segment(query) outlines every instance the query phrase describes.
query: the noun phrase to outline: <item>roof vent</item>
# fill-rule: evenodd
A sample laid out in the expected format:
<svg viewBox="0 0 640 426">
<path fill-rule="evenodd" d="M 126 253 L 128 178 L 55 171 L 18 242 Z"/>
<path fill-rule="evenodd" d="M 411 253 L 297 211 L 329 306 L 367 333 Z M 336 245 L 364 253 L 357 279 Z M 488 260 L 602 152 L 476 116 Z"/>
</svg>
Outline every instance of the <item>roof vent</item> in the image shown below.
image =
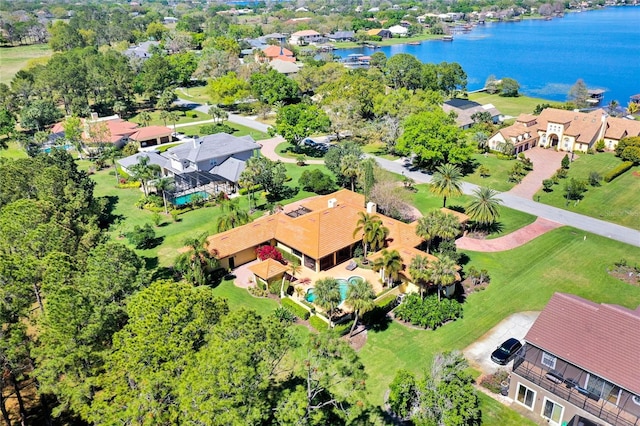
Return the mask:
<svg viewBox="0 0 640 426">
<path fill-rule="evenodd" d="M 377 212 L 377 204 L 373 202 L 368 202 L 366 206 L 366 212 L 369 214 L 373 214 Z"/>
<path fill-rule="evenodd" d="M 338 200 L 336 198 L 332 198 L 328 200 L 328 208 L 333 208 L 337 206 L 338 204 Z"/>
</svg>

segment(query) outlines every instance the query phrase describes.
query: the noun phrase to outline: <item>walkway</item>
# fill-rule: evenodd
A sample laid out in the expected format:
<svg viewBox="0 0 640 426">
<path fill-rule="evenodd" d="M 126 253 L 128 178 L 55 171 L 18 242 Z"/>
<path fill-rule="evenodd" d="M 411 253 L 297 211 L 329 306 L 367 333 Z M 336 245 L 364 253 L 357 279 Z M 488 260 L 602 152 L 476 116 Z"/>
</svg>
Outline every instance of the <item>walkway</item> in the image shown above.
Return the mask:
<svg viewBox="0 0 640 426">
<path fill-rule="evenodd" d="M 483 252 L 497 252 L 509 250 L 521 246 L 545 233 L 562 226 L 560 223 L 555 222 L 539 217 L 533 223 L 504 236 L 493 239 L 478 239 L 467 237 L 463 237 L 456 240 L 456 244 L 457 248 L 467 250 Z"/>
<path fill-rule="evenodd" d="M 270 126 L 255 120 L 255 117 L 247 117 L 235 114 L 229 113 L 227 121 L 245 126 L 264 133 L 267 133 Z M 204 105 L 183 99 L 179 98 L 174 104 L 187 107 L 191 107 L 196 110 L 207 115 L 210 105 Z M 207 121 L 205 122 L 189 123 L 188 125 L 200 124 L 214 121 Z"/>
<path fill-rule="evenodd" d="M 261 154 L 266 157 L 274 161 L 280 160 L 285 163 L 296 163 L 296 160 L 292 158 L 280 156 L 276 151 L 276 146 L 286 140 L 280 136 L 276 136 L 276 137 L 264 140 L 258 141 L 262 146 L 261 150 Z M 324 164 L 324 160 L 310 159 L 306 158 L 305 161 L 306 164 Z"/>
<path fill-rule="evenodd" d="M 581 230 L 612 239 L 635 246 L 640 247 L 640 231 L 554 207 L 544 204 L 506 192 L 498 195 L 505 206 L 511 208 L 544 218 L 550 221 L 557 222 L 563 225 L 571 226 Z M 403 159 L 393 161 L 382 158 L 376 157 L 377 162 L 384 168 L 395 173 L 402 174 L 411 178 L 417 183 L 430 183 L 431 177 L 425 173 L 409 170 L 410 165 L 406 165 Z M 464 182 L 462 191 L 466 194 L 471 194 L 479 186 Z"/>
<path fill-rule="evenodd" d="M 508 193 L 524 198 L 532 199 L 537 191 L 542 187 L 542 181 L 552 177 L 558 168 L 560 168 L 562 159 L 566 153 L 562 152 L 557 152 L 553 150 L 536 147 L 524 152 L 525 154 L 533 163 L 533 170 L 528 173 L 520 183 L 514 186 Z"/>
</svg>

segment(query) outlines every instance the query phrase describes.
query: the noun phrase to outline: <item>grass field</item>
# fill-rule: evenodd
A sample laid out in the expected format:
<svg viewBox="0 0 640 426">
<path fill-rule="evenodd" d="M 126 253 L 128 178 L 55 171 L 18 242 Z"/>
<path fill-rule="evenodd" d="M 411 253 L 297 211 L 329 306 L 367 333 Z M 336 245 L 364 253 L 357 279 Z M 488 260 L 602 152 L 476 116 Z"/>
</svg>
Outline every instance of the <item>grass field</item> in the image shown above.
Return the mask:
<svg viewBox="0 0 640 426">
<path fill-rule="evenodd" d="M 500 237 L 523 227 L 535 221 L 536 217 L 532 215 L 505 207 L 500 208 L 499 230 L 488 235 L 489 239 Z M 442 198 L 434 195 L 429 190 L 429 184 L 421 184 L 415 186 L 416 190 L 413 199 L 413 205 L 420 210 L 423 214 L 431 210 L 442 208 Z M 468 205 L 472 198 L 466 195 L 447 199 L 447 207 L 456 209 L 460 208 L 464 209 Z"/>
<path fill-rule="evenodd" d="M 547 103 L 554 103 L 547 100 L 539 98 L 534 98 L 525 96 L 513 97 L 502 97 L 496 94 L 492 95 L 485 92 L 469 93 L 469 99 L 483 105 L 486 104 L 493 104 L 502 114 L 516 117 L 522 113 L 532 113 L 538 104 Z"/>
<path fill-rule="evenodd" d="M 212 117 L 197 110 L 181 108 L 172 110 L 177 113 L 179 118 L 175 124 L 184 124 L 208 120 L 212 120 Z M 172 128 L 174 123 L 168 120 L 166 122 L 160 118 L 161 111 L 158 110 L 154 111 L 148 111 L 151 117 L 150 125 L 155 125 L 166 126 Z M 128 119 L 128 120 L 142 125 L 143 124 L 139 117 L 140 114 L 136 114 Z"/>
<path fill-rule="evenodd" d="M 11 159 L 26 158 L 28 157 L 26 151 L 20 147 L 17 143 L 13 142 L 9 142 L 7 149 L 0 149 L 0 158 L 7 158 Z"/>
<path fill-rule="evenodd" d="M 210 101 L 209 95 L 206 93 L 207 89 L 207 85 L 203 86 L 198 86 L 186 88 L 180 88 L 176 89 L 175 93 L 179 98 L 198 103 L 204 104 Z"/>
<path fill-rule="evenodd" d="M 242 136 L 249 135 L 255 140 L 262 140 L 271 137 L 267 134 L 251 128 L 238 124 L 227 121 L 226 120 L 224 124 L 236 129 L 236 133 L 235 131 L 232 135 L 238 137 Z M 200 131 L 201 124 L 199 125 L 193 125 L 181 127 L 177 128 L 176 130 L 187 135 L 201 136 L 205 135 Z"/>
<path fill-rule="evenodd" d="M 495 155 L 491 154 L 485 156 L 481 154 L 474 154 L 473 159 L 477 164 L 474 173 L 464 176 L 463 180 L 477 185 L 491 188 L 498 191 L 503 192 L 510 190 L 515 184 L 508 181 L 509 172 L 517 160 L 508 160 L 498 159 Z M 481 177 L 478 170 L 481 165 L 485 166 L 490 170 L 490 175 L 486 177 Z"/>
<path fill-rule="evenodd" d="M 568 292 L 598 302 L 619 304 L 634 309 L 640 304 L 640 288 L 626 284 L 608 275 L 606 268 L 622 258 L 640 258 L 640 248 L 626 245 L 591 234 L 583 241 L 584 232 L 566 226 L 548 233 L 519 248 L 500 253 L 487 253 L 467 252 L 471 265 L 489 270 L 491 282 L 487 290 L 470 296 L 464 306 L 464 318 L 433 331 L 426 331 L 411 329 L 394 322 L 384 331 L 369 330 L 367 345 L 359 352 L 370 376 L 369 380 L 373 401 L 381 404 L 383 395 L 396 369 L 405 368 L 417 373 L 422 371 L 430 362 L 434 354 L 440 351 L 465 348 L 510 314 L 523 311 L 541 310 L 554 292 Z"/>
<path fill-rule="evenodd" d="M 442 39 L 442 35 L 423 34 L 418 36 L 410 37 L 400 37 L 385 39 L 381 41 L 368 42 L 365 44 L 373 44 L 379 46 L 388 46 L 400 44 L 406 44 L 412 42 L 419 42 L 433 40 L 438 40 Z M 350 49 L 355 48 L 362 47 L 362 43 L 356 42 L 336 42 L 331 44 L 337 49 Z"/>
<path fill-rule="evenodd" d="M 16 73 L 27 65 L 31 61 L 40 58 L 46 58 L 52 55 L 52 52 L 47 44 L 38 44 L 34 45 L 30 45 L 13 47 L 0 47 L 0 83 L 9 84 Z"/>
<path fill-rule="evenodd" d="M 588 190 L 584 195 L 583 199 L 578 202 L 572 201 L 568 203 L 564 197 L 564 186 L 569 178 L 584 180 L 588 179 L 590 172 L 595 171 L 603 175 L 622 162 L 611 153 L 599 153 L 595 155 L 582 155 L 570 165 L 568 178 L 560 181 L 558 185 L 554 185 L 553 191 L 548 193 L 540 190 L 535 196 L 540 202 L 632 228 L 640 230 L 640 200 L 637 196 L 640 192 L 640 177 L 633 174 L 635 172 L 640 173 L 640 167 L 634 167 L 609 183 L 604 182 L 598 187 L 587 186 Z"/>
</svg>

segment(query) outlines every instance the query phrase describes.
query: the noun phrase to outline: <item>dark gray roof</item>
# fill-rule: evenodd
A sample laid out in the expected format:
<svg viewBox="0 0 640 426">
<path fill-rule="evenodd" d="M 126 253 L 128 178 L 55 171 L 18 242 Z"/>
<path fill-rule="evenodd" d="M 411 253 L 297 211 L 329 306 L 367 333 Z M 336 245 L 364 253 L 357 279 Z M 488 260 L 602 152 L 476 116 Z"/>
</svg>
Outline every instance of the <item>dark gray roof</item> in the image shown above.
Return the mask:
<svg viewBox="0 0 640 426">
<path fill-rule="evenodd" d="M 451 106 L 452 107 L 460 109 L 467 109 L 475 107 L 481 106 L 479 103 L 472 101 L 464 99 L 455 98 L 445 101 L 444 103 Z"/>
<path fill-rule="evenodd" d="M 232 157 L 212 168 L 209 172 L 212 174 L 220 176 L 232 182 L 238 182 L 241 173 L 246 167 L 246 162 Z"/>
<path fill-rule="evenodd" d="M 354 38 L 355 36 L 355 32 L 353 31 L 337 31 L 335 32 L 327 35 L 330 38 L 338 39 L 343 38 Z"/>
<path fill-rule="evenodd" d="M 196 140 L 195 143 L 184 143 L 166 151 L 166 156 L 171 158 L 180 159 L 186 159 L 194 163 L 217 157 L 226 156 L 230 156 L 240 153 L 260 149 L 260 145 L 256 144 L 251 136 L 236 137 L 225 133 L 219 133 L 217 134 L 205 136 Z"/>
<path fill-rule="evenodd" d="M 118 160 L 118 164 L 124 168 L 128 168 L 133 165 L 138 164 L 139 158 L 144 157 L 149 157 L 149 164 L 154 164 L 166 169 L 170 167 L 170 160 L 162 156 L 156 152 L 151 151 L 149 152 L 140 152 L 128 157 L 123 158 Z"/>
</svg>

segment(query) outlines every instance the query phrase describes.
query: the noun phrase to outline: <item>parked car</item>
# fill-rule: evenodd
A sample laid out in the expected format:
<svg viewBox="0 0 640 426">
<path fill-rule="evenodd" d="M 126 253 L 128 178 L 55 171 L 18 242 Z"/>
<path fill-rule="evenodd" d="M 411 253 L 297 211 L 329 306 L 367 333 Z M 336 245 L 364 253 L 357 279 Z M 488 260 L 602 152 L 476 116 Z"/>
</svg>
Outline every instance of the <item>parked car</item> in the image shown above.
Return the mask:
<svg viewBox="0 0 640 426">
<path fill-rule="evenodd" d="M 518 340 L 514 338 L 510 338 L 501 344 L 491 355 L 491 360 L 496 363 L 500 365 L 506 365 L 515 357 L 518 352 L 522 347 L 522 343 Z"/>
</svg>

